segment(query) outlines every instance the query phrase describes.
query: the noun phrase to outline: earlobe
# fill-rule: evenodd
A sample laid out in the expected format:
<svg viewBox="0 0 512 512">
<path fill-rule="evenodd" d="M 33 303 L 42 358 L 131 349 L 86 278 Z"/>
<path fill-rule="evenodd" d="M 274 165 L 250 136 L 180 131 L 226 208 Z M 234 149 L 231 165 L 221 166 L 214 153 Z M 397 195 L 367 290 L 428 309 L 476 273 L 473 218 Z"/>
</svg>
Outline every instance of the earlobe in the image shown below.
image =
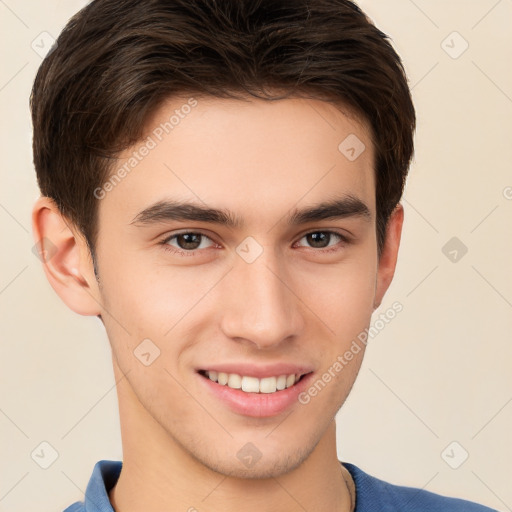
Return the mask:
<svg viewBox="0 0 512 512">
<path fill-rule="evenodd" d="M 378 264 L 374 309 L 380 306 L 385 293 L 391 284 L 395 271 L 402 230 L 404 214 L 403 206 L 399 203 L 393 211 L 388 221 L 386 228 L 386 235 L 380 258 Z"/>
<path fill-rule="evenodd" d="M 32 228 L 38 254 L 47 278 L 52 287 L 68 307 L 75 312 L 82 315 L 99 315 L 101 311 L 99 299 L 99 292 L 89 251 L 85 240 L 66 218 L 62 215 L 54 201 L 47 197 L 40 197 L 34 205 L 32 215 Z"/>
</svg>

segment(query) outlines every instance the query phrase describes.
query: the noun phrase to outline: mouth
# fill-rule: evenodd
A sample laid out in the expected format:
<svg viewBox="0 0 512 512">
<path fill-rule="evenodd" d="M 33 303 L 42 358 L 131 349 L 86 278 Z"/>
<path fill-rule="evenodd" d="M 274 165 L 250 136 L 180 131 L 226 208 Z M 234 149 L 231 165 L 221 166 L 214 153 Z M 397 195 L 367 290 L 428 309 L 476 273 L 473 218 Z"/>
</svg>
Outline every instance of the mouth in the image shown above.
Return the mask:
<svg viewBox="0 0 512 512">
<path fill-rule="evenodd" d="M 300 382 L 307 376 L 313 372 L 284 374 L 260 378 L 236 373 L 232 373 L 220 372 L 212 370 L 199 370 L 198 373 L 206 379 L 223 386 L 250 394 L 276 394 L 296 386 Z"/>
</svg>

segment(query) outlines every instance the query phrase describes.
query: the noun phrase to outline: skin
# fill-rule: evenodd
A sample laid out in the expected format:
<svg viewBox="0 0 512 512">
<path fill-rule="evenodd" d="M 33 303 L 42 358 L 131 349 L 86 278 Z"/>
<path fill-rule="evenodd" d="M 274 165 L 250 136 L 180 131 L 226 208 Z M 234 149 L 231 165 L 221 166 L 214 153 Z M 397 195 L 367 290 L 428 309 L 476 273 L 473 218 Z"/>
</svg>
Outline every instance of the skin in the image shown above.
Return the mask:
<svg viewBox="0 0 512 512">
<path fill-rule="evenodd" d="M 310 364 L 318 376 L 325 372 L 370 323 L 372 313 L 380 303 L 394 275 L 403 219 L 403 209 L 399 204 L 389 220 L 385 244 L 380 259 L 377 255 L 374 162 L 374 153 L 367 124 L 323 101 L 297 98 L 276 101 L 199 98 L 197 106 L 112 190 L 98 202 L 100 233 L 97 246 L 99 285 L 84 238 L 47 197 L 39 198 L 33 210 L 33 229 L 36 240 L 46 237 L 56 246 L 55 254 L 43 266 L 51 286 L 72 310 L 82 315 L 100 315 L 110 340 L 119 402 L 124 465 L 118 482 L 109 495 L 116 512 L 205 510 L 214 511 L 350 511 L 350 494 L 344 478 L 350 478 L 337 459 L 335 416 L 351 390 L 363 359 L 364 349 L 307 405 L 296 403 L 281 415 L 258 419 L 234 413 L 225 404 L 203 392 L 196 369 L 214 363 L 243 361 L 260 364 L 286 362 Z M 170 221 L 144 226 L 130 224 L 136 215 L 150 204 L 166 198 L 199 201 L 211 207 L 229 209 L 245 221 L 240 230 L 199 221 Z M 289 226 L 285 220 L 292 210 L 351 194 L 367 204 L 371 218 L 356 216 Z M 185 229 L 206 234 L 194 256 L 173 254 L 159 241 Z M 145 138 L 187 100 L 175 98 L 159 108 L 148 122 Z M 337 147 L 350 134 L 356 134 L 367 148 L 355 161 L 349 161 Z M 160 356 L 147 367 L 134 356 L 133 350 L 147 337 L 160 349 Z M 253 263 L 247 263 L 235 250 L 250 235 L 264 250 Z M 252 468 L 245 467 L 236 454 L 249 441 L 263 454 Z M 323 245 L 313 245 L 305 234 L 328 230 L 351 236 L 348 244 L 333 236 Z M 125 164 L 140 142 L 123 153 L 114 170 Z M 187 247 L 179 237 L 167 243 L 173 248 Z M 338 249 L 326 254 L 324 247 Z"/>
</svg>

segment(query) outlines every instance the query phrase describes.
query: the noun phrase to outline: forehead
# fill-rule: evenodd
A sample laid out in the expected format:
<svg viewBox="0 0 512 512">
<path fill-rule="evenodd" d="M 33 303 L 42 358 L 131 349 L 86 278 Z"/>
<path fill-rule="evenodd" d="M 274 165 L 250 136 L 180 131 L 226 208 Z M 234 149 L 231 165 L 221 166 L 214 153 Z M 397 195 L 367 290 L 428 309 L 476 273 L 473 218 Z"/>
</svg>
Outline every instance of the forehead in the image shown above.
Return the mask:
<svg viewBox="0 0 512 512">
<path fill-rule="evenodd" d="M 270 101 L 255 99 L 248 101 L 203 97 L 180 97 L 167 101 L 156 110 L 147 123 L 142 139 L 122 153 L 110 173 L 108 192 L 100 203 L 100 212 L 121 215 L 128 223 L 141 210 L 152 203 L 169 199 L 199 201 L 209 206 L 227 208 L 249 221 L 268 220 L 274 222 L 292 207 L 315 203 L 330 197 L 348 195 L 362 199 L 371 211 L 375 210 L 374 152 L 368 125 L 346 110 L 342 111 L 325 101 L 298 98 Z"/>
</svg>

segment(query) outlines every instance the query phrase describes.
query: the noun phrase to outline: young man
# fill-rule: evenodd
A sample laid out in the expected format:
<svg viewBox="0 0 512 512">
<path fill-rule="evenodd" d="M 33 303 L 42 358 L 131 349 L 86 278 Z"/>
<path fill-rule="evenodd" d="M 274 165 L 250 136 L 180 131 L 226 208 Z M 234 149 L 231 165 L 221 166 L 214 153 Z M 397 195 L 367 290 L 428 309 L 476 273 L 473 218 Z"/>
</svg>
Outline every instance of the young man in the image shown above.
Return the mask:
<svg viewBox="0 0 512 512">
<path fill-rule="evenodd" d="M 403 221 L 400 199 L 413 150 L 415 115 L 401 61 L 385 37 L 349 0 L 244 1 L 236 0 L 96 0 L 70 20 L 37 74 L 31 100 L 34 129 L 34 159 L 42 195 L 33 209 L 33 231 L 46 257 L 43 268 L 53 288 L 75 313 L 100 317 L 110 340 L 119 401 L 124 462 L 99 461 L 94 468 L 83 502 L 74 503 L 66 512 L 91 511 L 340 511 L 489 511 L 480 505 L 416 489 L 390 485 L 337 458 L 335 416 L 352 389 L 366 349 L 362 336 L 393 278 Z"/>
</svg>

